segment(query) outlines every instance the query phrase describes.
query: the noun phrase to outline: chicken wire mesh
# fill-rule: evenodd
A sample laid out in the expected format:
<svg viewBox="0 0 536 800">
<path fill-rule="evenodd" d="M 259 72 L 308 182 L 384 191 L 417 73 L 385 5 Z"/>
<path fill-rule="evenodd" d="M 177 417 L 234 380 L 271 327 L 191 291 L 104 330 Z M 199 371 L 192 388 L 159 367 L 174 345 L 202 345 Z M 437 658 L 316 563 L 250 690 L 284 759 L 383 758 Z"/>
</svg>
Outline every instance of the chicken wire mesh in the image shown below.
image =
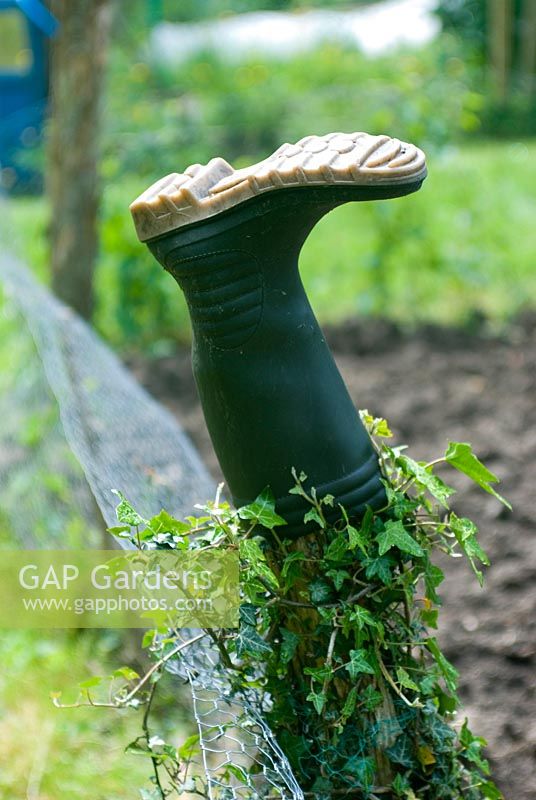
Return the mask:
<svg viewBox="0 0 536 800">
<path fill-rule="evenodd" d="M 0 380 L 0 527 L 4 532 L 4 541 L 15 538 L 22 547 L 59 547 L 76 543 L 86 546 L 98 544 L 99 531 L 95 523 L 95 500 L 107 526 L 115 524 L 115 504 L 111 489 L 120 489 L 146 517 L 157 513 L 163 507 L 178 517 L 189 515 L 197 502 L 214 495 L 214 484 L 200 458 L 174 418 L 145 392 L 112 352 L 85 323 L 50 294 L 16 258 L 4 254 L 0 258 L 0 286 L 5 294 L 0 316 L 1 346 L 7 367 Z M 201 761 L 198 766 L 209 800 L 303 800 L 303 794 L 284 755 L 262 714 L 268 699 L 254 689 L 244 693 L 234 691 L 229 676 L 208 634 L 166 667 L 189 685 L 199 734 Z M 192 631 L 180 631 L 180 637 L 192 637 Z"/>
<path fill-rule="evenodd" d="M 107 524 L 113 526 L 115 519 L 115 501 L 111 489 L 120 489 L 148 517 L 163 508 L 180 516 L 190 514 L 196 502 L 214 493 L 213 482 L 192 445 L 171 414 L 150 397 L 123 366 L 119 360 L 84 322 L 35 281 L 26 268 L 13 258 L 4 256 L 0 262 L 0 276 L 8 299 L 18 307 L 31 334 L 49 386 L 56 400 L 61 424 L 66 440 L 80 465 Z"/>
<path fill-rule="evenodd" d="M 0 307 L 0 354 L 2 366 L 0 378 L 0 542 L 6 546 L 14 542 L 21 548 L 99 546 L 102 536 L 97 520 L 96 506 L 84 475 L 63 434 L 57 403 L 47 383 L 37 351 L 20 314 L 11 304 L 4 302 Z"/>
<path fill-rule="evenodd" d="M 198 646 L 183 650 L 169 666 L 171 672 L 190 684 L 193 711 L 200 739 L 204 774 L 207 780 L 207 796 L 215 800 L 277 800 L 333 800 L 337 797 L 379 799 L 387 794 L 393 796 L 388 787 L 374 786 L 373 775 L 368 790 L 356 785 L 355 766 L 370 763 L 370 755 L 383 750 L 396 763 L 408 766 L 412 744 L 404 730 L 417 720 L 418 710 L 397 699 L 385 699 L 374 712 L 357 714 L 333 744 L 320 743 L 315 730 L 309 730 L 309 746 L 302 749 L 300 760 L 300 775 L 312 789 L 304 791 L 300 786 L 286 756 L 277 741 L 266 719 L 271 706 L 271 696 L 255 689 L 235 691 L 227 669 L 221 663 L 217 650 L 208 636 Z M 445 729 L 440 721 L 436 719 L 437 733 L 444 735 Z M 194 635 L 195 631 L 182 631 L 183 641 Z M 332 788 L 321 790 L 322 781 L 329 784 Z M 227 774 L 229 766 L 240 769 Z M 186 773 L 183 785 L 189 786 Z"/>
<path fill-rule="evenodd" d="M 169 671 L 188 682 L 191 692 L 192 706 L 201 746 L 202 763 L 206 781 L 207 796 L 214 800 L 266 800 L 278 798 L 285 800 L 303 800 L 304 795 L 297 782 L 288 761 L 263 717 L 266 703 L 270 702 L 267 696 L 254 689 L 235 691 L 229 673 L 222 663 L 217 648 L 207 636 L 195 646 L 185 649 L 168 667 Z M 182 631 L 181 637 L 185 642 L 194 631 Z M 229 774 L 228 767 L 237 768 Z"/>
</svg>

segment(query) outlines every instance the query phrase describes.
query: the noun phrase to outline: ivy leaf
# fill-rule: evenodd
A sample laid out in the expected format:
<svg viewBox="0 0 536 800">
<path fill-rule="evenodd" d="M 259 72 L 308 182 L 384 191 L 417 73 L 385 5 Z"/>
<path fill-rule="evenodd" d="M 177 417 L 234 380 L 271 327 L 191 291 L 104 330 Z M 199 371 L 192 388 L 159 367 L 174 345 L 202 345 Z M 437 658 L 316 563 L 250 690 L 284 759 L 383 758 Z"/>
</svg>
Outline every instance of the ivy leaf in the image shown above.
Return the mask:
<svg viewBox="0 0 536 800">
<path fill-rule="evenodd" d="M 350 549 L 355 550 L 356 547 L 360 549 L 365 556 L 367 553 L 366 547 L 367 543 L 364 535 L 362 530 L 358 530 L 354 527 L 352 525 L 348 525 L 347 528 L 349 539 L 349 545 Z"/>
<path fill-rule="evenodd" d="M 119 522 L 135 527 L 143 524 L 147 524 L 147 521 L 139 515 L 121 492 L 117 490 L 112 490 L 113 495 L 114 494 L 121 499 L 116 508 L 116 515 Z"/>
<path fill-rule="evenodd" d="M 426 566 L 424 576 L 426 596 L 431 602 L 438 603 L 439 599 L 435 590 L 443 581 L 445 577 L 443 571 L 438 567 L 428 562 Z"/>
<path fill-rule="evenodd" d="M 393 488 L 386 483 L 386 492 L 388 499 L 389 508 L 393 511 L 395 518 L 401 520 L 408 516 L 413 514 L 416 509 L 421 505 L 421 502 L 408 496 L 408 495 L 402 492 L 394 491 Z"/>
<path fill-rule="evenodd" d="M 126 745 L 125 749 L 125 753 L 130 753 L 147 756 L 151 754 L 144 737 L 140 736 L 133 741 Z"/>
<path fill-rule="evenodd" d="M 348 543 L 343 535 L 339 534 L 329 545 L 325 553 L 324 557 L 326 560 L 339 561 L 343 559 L 348 550 Z"/>
<path fill-rule="evenodd" d="M 433 701 L 428 700 L 423 713 L 427 716 L 428 728 L 428 732 L 431 736 L 435 753 L 447 753 L 452 752 L 456 738 L 456 733 L 453 728 L 442 719 Z"/>
<path fill-rule="evenodd" d="M 244 603 L 240 605 L 239 611 L 240 621 L 246 625 L 256 627 L 257 621 L 256 613 L 258 609 L 253 604 L 249 603 Z"/>
<path fill-rule="evenodd" d="M 142 640 L 142 648 L 146 648 L 151 646 L 153 644 L 156 634 L 157 633 L 155 629 L 148 629 L 144 634 Z"/>
<path fill-rule="evenodd" d="M 393 434 L 389 428 L 387 421 L 382 418 L 374 418 L 366 409 L 360 411 L 360 415 L 363 422 L 372 436 L 376 435 L 376 436 L 384 438 L 391 438 Z"/>
<path fill-rule="evenodd" d="M 397 738 L 394 744 L 389 747 L 385 751 L 390 760 L 395 763 L 410 768 L 415 765 L 414 750 L 414 746 L 411 738 L 405 734 L 401 734 Z"/>
<path fill-rule="evenodd" d="M 120 526 L 114 526 L 106 528 L 107 532 L 115 536 L 118 536 L 122 538 L 127 538 L 130 533 L 131 528 L 130 525 L 122 525 Z"/>
<path fill-rule="evenodd" d="M 430 695 L 435 694 L 436 689 L 438 689 L 436 682 L 437 676 L 433 672 L 432 674 L 428 674 L 420 681 L 419 685 L 419 689 L 420 693 L 426 695 Z"/>
<path fill-rule="evenodd" d="M 122 667 L 117 669 L 112 673 L 112 678 L 123 678 L 128 681 L 132 681 L 141 677 L 136 671 L 131 668 L 127 666 Z"/>
<path fill-rule="evenodd" d="M 475 558 L 488 567 L 490 563 L 489 558 L 478 542 L 477 538 L 478 532 L 478 528 L 472 521 L 467 518 L 459 518 L 452 512 L 449 518 L 449 525 L 457 540 L 461 548 L 467 557 L 476 576 L 481 586 L 483 585 L 483 577 L 482 572 L 476 567 Z"/>
<path fill-rule="evenodd" d="M 341 717 L 340 721 L 343 726 L 354 712 L 356 707 L 358 695 L 358 691 L 356 685 L 350 689 L 350 690 L 347 696 L 341 713 Z"/>
<path fill-rule="evenodd" d="M 360 533 L 367 539 L 369 538 L 371 533 L 374 519 L 374 513 L 371 507 L 368 505 L 366 511 L 361 522 Z"/>
<path fill-rule="evenodd" d="M 300 551 L 293 551 L 285 557 L 281 571 L 281 576 L 284 578 L 290 574 L 292 576 L 296 571 L 295 566 L 296 562 L 303 561 L 305 558 L 305 554 Z"/>
<path fill-rule="evenodd" d="M 346 762 L 343 768 L 343 772 L 351 774 L 356 779 L 356 783 L 358 787 L 363 789 L 367 794 L 374 784 L 374 780 L 376 772 L 376 765 L 373 757 L 364 757 L 357 755 L 352 755 Z"/>
<path fill-rule="evenodd" d="M 448 498 L 455 493 L 454 489 L 443 482 L 438 476 L 434 475 L 430 468 L 427 469 L 425 463 L 415 461 L 407 455 L 399 455 L 395 462 L 397 466 L 401 467 L 405 475 L 412 478 L 425 489 L 446 508 L 448 508 Z"/>
<path fill-rule="evenodd" d="M 407 797 L 410 786 L 407 776 L 400 774 L 397 774 L 392 782 L 391 787 L 397 797 Z"/>
<path fill-rule="evenodd" d="M 364 673 L 374 675 L 375 673 L 374 667 L 370 664 L 367 651 L 364 649 L 350 650 L 350 662 L 345 666 L 353 681 L 358 675 Z"/>
<path fill-rule="evenodd" d="M 475 764 L 484 774 L 489 775 L 490 771 L 489 764 L 481 755 L 481 748 L 487 745 L 487 742 L 484 738 L 473 735 L 468 726 L 468 721 L 466 717 L 459 734 L 459 739 L 464 749 L 463 756 L 469 761 Z"/>
<path fill-rule="evenodd" d="M 313 507 L 305 514 L 303 520 L 305 525 L 309 522 L 313 522 L 317 524 L 321 529 L 325 528 L 326 524 L 320 515 L 317 509 Z"/>
<path fill-rule="evenodd" d="M 245 539 L 240 542 L 239 548 L 240 554 L 240 558 L 246 561 L 252 570 L 266 581 L 271 588 L 278 589 L 279 585 L 277 578 L 266 562 L 264 554 L 258 542 L 254 539 Z"/>
<path fill-rule="evenodd" d="M 470 444 L 466 443 L 450 442 L 445 455 L 445 460 L 456 469 L 466 475 L 484 490 L 494 496 L 510 510 L 512 510 L 511 504 L 497 492 L 490 484 L 499 482 L 498 477 L 488 469 L 477 457 L 473 452 Z"/>
<path fill-rule="evenodd" d="M 454 667 L 446 658 L 441 651 L 435 638 L 428 638 L 425 643 L 427 648 L 434 658 L 436 662 L 448 688 L 452 693 L 456 692 L 458 677 L 458 672 Z"/>
<path fill-rule="evenodd" d="M 320 578 L 319 578 L 309 583 L 309 590 L 311 602 L 316 605 L 321 605 L 329 601 L 332 596 L 332 589 L 328 582 Z"/>
<path fill-rule="evenodd" d="M 480 784 L 479 784 L 478 788 L 482 793 L 487 800 L 504 800 L 504 796 L 492 781 L 486 781 Z"/>
<path fill-rule="evenodd" d="M 281 628 L 282 641 L 280 649 L 280 661 L 284 664 L 289 663 L 293 658 L 300 640 L 299 635 L 285 628 Z"/>
<path fill-rule="evenodd" d="M 386 420 L 381 418 L 376 418 L 374 422 L 374 435 L 386 438 L 392 438 L 393 435 L 390 429 Z"/>
<path fill-rule="evenodd" d="M 256 657 L 263 657 L 272 652 L 271 646 L 261 637 L 253 626 L 247 625 L 241 625 L 236 640 L 236 651 L 238 656 L 249 655 Z"/>
<path fill-rule="evenodd" d="M 400 685 L 408 689 L 418 692 L 419 688 L 415 682 L 411 678 L 407 671 L 403 667 L 399 666 L 396 670 L 397 677 Z"/>
<path fill-rule="evenodd" d="M 424 555 L 424 551 L 411 535 L 406 531 L 401 521 L 388 521 L 385 525 L 384 530 L 376 537 L 379 547 L 379 553 L 381 557 L 393 547 L 397 547 L 401 551 L 416 556 L 420 556 Z"/>
<path fill-rule="evenodd" d="M 87 689 L 95 687 L 101 684 L 104 678 L 100 676 L 93 676 L 89 678 L 82 681 L 78 684 L 81 689 Z"/>
<path fill-rule="evenodd" d="M 174 533 L 180 535 L 184 534 L 190 531 L 191 529 L 190 525 L 173 517 L 167 512 L 165 510 L 161 510 L 159 514 L 151 518 L 149 522 L 149 527 L 156 533 L 163 533 L 161 532 Z"/>
<path fill-rule="evenodd" d="M 372 684 L 369 684 L 361 694 L 361 701 L 366 711 L 371 712 L 381 704 L 383 700 L 383 696 L 380 692 L 376 690 Z"/>
<path fill-rule="evenodd" d="M 437 629 L 438 611 L 437 609 L 426 609 L 422 608 L 420 612 L 420 616 L 423 623 L 426 627 Z"/>
<path fill-rule="evenodd" d="M 367 625 L 371 627 L 377 628 L 377 622 L 369 611 L 359 605 L 355 605 L 350 615 L 349 619 L 353 622 L 355 622 L 359 631 L 360 631 Z"/>
<path fill-rule="evenodd" d="M 238 513 L 240 518 L 246 520 L 252 520 L 256 521 L 265 528 L 270 529 L 287 524 L 285 520 L 275 512 L 275 499 L 270 488 L 267 486 L 254 502 L 239 509 Z"/>
<path fill-rule="evenodd" d="M 486 746 L 488 743 L 484 738 L 476 736 L 471 731 L 468 726 L 468 720 L 466 717 L 460 730 L 459 735 L 460 743 L 466 748 L 475 742 L 476 742 L 481 746 Z"/>
<path fill-rule="evenodd" d="M 420 745 L 417 749 L 417 756 L 419 761 L 423 767 L 430 766 L 436 763 L 436 759 L 431 749 L 426 745 Z"/>
<path fill-rule="evenodd" d="M 367 579 L 372 580 L 376 577 L 384 584 L 388 585 L 392 578 L 392 574 L 391 569 L 393 565 L 393 559 L 388 555 L 373 559 L 366 559 L 365 563 L 365 572 Z"/>
<path fill-rule="evenodd" d="M 226 772 L 232 775 L 240 781 L 247 784 L 249 783 L 249 778 L 248 773 L 245 768 L 237 764 L 228 764 L 225 768 Z"/>
<path fill-rule="evenodd" d="M 321 683 L 330 678 L 332 674 L 332 667 L 324 665 L 319 667 L 305 667 L 303 671 L 305 675 L 311 676 L 314 681 Z"/>
<path fill-rule="evenodd" d="M 190 760 L 193 756 L 199 752 L 199 743 L 200 737 L 198 733 L 190 736 L 178 747 L 177 751 L 178 757 L 186 761 L 186 760 Z"/>
<path fill-rule="evenodd" d="M 319 715 L 321 714 L 325 704 L 326 700 L 326 696 L 324 692 L 316 693 L 312 691 L 308 694 L 306 699 L 310 701 Z"/>
<path fill-rule="evenodd" d="M 350 573 L 345 570 L 341 570 L 333 569 L 326 572 L 326 576 L 332 579 L 334 586 L 337 591 L 340 591 L 343 585 L 345 580 L 351 577 Z"/>
<path fill-rule="evenodd" d="M 443 715 L 454 713 L 458 707 L 459 703 L 457 696 L 452 696 L 441 690 L 440 687 L 436 686 L 436 700 L 438 704 L 438 712 Z"/>
</svg>

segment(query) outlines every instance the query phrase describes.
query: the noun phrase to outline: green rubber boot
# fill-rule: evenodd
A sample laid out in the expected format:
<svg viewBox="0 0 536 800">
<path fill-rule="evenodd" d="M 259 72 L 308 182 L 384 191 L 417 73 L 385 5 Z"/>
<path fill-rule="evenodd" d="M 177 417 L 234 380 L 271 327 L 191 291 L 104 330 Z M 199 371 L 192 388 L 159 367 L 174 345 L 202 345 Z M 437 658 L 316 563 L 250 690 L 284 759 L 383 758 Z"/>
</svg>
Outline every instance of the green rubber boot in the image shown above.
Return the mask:
<svg viewBox="0 0 536 800">
<path fill-rule="evenodd" d="M 302 518 L 309 507 L 302 497 L 291 493 L 293 467 L 307 475 L 307 485 L 316 487 L 320 497 L 331 493 L 335 499 L 333 514 L 338 517 L 337 502 L 360 516 L 368 505 L 377 509 L 386 502 L 377 459 L 309 303 L 298 273 L 298 259 L 301 247 L 317 221 L 335 207 L 347 202 L 399 197 L 418 190 L 426 176 L 425 155 L 417 148 L 386 136 L 335 133 L 323 137 L 309 136 L 294 145 L 285 144 L 266 160 L 237 172 L 221 158 L 188 168 L 184 174 L 173 174 L 154 184 L 130 206 L 139 237 L 185 292 L 193 328 L 193 368 L 209 432 L 235 505 L 250 503 L 268 485 L 276 496 L 276 510 L 289 522 L 284 534 L 295 536 L 308 532 Z"/>
</svg>

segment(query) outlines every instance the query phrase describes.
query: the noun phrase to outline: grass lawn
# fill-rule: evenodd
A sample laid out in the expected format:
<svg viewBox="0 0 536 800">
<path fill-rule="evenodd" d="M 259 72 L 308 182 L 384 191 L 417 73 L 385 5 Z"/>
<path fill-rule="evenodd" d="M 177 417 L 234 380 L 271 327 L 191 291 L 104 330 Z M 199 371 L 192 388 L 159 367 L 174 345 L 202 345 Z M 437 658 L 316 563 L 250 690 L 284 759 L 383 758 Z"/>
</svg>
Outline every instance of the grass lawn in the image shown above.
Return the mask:
<svg viewBox="0 0 536 800">
<path fill-rule="evenodd" d="M 151 786 L 146 780 L 151 771 L 144 758 L 124 754 L 124 747 L 138 735 L 141 722 L 140 712 L 85 708 L 75 709 L 56 709 L 52 703 L 49 692 L 64 690 L 64 703 L 76 700 L 76 684 L 92 674 L 105 674 L 119 665 L 111 653 L 118 643 L 116 635 L 106 631 L 40 631 L 23 630 L 2 632 L 2 670 L 0 676 L 0 740 L 2 744 L 2 769 L 0 773 L 0 798 L 12 800 L 54 800 L 71 797 L 80 800 L 131 800 L 136 794 L 138 786 Z"/>
<path fill-rule="evenodd" d="M 302 275 L 321 319 L 334 320 L 357 314 L 376 313 L 407 323 L 430 320 L 453 324 L 463 323 L 476 309 L 499 323 L 523 307 L 536 304 L 536 272 L 533 265 L 536 252 L 536 142 L 511 144 L 484 143 L 451 150 L 429 159 L 429 176 L 418 193 L 406 198 L 374 204 L 344 206 L 328 215 L 313 231 L 303 251 Z"/>
</svg>

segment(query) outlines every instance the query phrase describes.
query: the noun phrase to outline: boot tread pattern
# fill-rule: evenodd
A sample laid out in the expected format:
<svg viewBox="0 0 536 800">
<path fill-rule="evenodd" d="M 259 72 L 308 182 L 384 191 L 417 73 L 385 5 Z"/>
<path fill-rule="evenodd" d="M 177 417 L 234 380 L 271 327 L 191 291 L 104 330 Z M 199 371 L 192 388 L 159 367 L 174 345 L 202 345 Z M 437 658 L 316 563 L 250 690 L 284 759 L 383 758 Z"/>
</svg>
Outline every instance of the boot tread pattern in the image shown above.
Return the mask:
<svg viewBox="0 0 536 800">
<path fill-rule="evenodd" d="M 322 136 L 310 135 L 293 144 L 284 143 L 267 159 L 237 171 L 222 158 L 212 158 L 207 165 L 193 164 L 182 173 L 173 173 L 156 182 L 134 201 L 130 207 L 139 238 L 143 241 L 215 215 L 262 193 L 289 187 L 328 185 L 369 185 L 411 183 L 426 175 L 425 155 L 417 146 L 383 135 L 375 136 L 361 132 L 346 134 L 338 132 Z"/>
</svg>

